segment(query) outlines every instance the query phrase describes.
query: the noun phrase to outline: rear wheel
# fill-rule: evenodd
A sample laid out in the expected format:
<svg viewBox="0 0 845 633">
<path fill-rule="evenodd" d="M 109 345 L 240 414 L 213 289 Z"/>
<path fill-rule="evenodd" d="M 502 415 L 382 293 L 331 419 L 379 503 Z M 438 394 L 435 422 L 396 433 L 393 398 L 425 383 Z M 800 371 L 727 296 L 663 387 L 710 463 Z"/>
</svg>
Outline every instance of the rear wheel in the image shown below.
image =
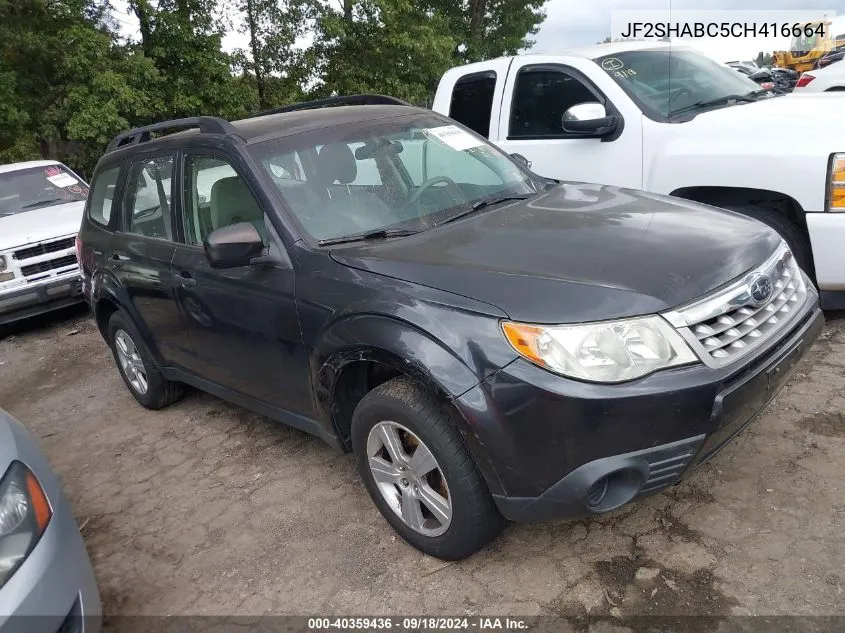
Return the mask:
<svg viewBox="0 0 845 633">
<path fill-rule="evenodd" d="M 356 407 L 352 423 L 352 440 L 359 472 L 374 502 L 390 525 L 410 544 L 427 554 L 446 560 L 457 560 L 473 554 L 494 538 L 506 523 L 495 505 L 483 479 L 441 400 L 406 378 L 400 377 L 386 382 L 367 394 Z"/>
<path fill-rule="evenodd" d="M 110 317 L 108 331 L 108 339 L 121 376 L 130 392 L 140 404 L 149 409 L 158 409 L 173 403 L 183 395 L 183 385 L 165 379 L 156 366 L 150 353 L 133 323 L 119 310 Z"/>
</svg>

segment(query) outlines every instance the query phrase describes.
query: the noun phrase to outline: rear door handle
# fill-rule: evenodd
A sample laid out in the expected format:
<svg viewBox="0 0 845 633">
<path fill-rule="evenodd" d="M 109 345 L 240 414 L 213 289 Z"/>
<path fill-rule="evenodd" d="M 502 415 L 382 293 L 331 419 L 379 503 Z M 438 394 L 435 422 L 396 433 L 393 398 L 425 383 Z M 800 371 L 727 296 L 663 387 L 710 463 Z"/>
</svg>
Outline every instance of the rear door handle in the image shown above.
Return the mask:
<svg viewBox="0 0 845 633">
<path fill-rule="evenodd" d="M 174 283 L 179 285 L 186 286 L 195 286 L 198 282 L 187 272 L 182 272 L 174 275 Z"/>
</svg>

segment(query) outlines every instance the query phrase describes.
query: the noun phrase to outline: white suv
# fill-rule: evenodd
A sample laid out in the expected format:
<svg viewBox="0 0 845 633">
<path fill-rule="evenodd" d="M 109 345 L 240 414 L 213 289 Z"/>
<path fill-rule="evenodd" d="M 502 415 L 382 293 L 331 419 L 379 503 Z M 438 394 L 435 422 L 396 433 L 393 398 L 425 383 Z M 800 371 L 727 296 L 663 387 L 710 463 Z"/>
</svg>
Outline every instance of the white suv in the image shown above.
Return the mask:
<svg viewBox="0 0 845 633">
<path fill-rule="evenodd" d="M 61 163 L 45 160 L 18 163 L 0 166 L 0 326 L 24 318 L 81 301 L 81 280 L 75 252 L 75 242 L 88 192 L 88 185 L 77 175 Z"/>
</svg>

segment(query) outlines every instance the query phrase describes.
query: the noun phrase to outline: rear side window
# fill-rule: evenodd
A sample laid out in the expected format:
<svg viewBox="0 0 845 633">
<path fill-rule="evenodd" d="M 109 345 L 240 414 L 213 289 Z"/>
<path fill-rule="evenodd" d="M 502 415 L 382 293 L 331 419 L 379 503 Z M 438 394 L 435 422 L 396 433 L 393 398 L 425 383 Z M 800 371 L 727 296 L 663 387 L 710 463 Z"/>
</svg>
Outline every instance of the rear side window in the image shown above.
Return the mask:
<svg viewBox="0 0 845 633">
<path fill-rule="evenodd" d="M 90 195 L 88 211 L 88 217 L 94 222 L 102 226 L 108 226 L 111 218 L 113 201 L 120 170 L 120 166 L 115 166 L 99 173 L 95 178 Z"/>
<path fill-rule="evenodd" d="M 133 163 L 130 172 L 126 200 L 126 232 L 153 238 L 172 240 L 171 205 L 174 158 L 171 154 L 147 159 Z"/>
<path fill-rule="evenodd" d="M 575 105 L 587 102 L 596 102 L 597 98 L 587 86 L 578 79 L 562 71 L 547 69 L 524 69 L 518 73 L 514 90 L 509 134 L 509 138 L 532 137 L 559 137 L 566 134 L 562 128 L 562 117 L 565 111 Z"/>
<path fill-rule="evenodd" d="M 449 116 L 475 131 L 486 138 L 489 138 L 491 116 L 496 79 L 496 73 L 491 71 L 464 76 L 457 81 L 454 87 L 450 107 Z"/>
</svg>

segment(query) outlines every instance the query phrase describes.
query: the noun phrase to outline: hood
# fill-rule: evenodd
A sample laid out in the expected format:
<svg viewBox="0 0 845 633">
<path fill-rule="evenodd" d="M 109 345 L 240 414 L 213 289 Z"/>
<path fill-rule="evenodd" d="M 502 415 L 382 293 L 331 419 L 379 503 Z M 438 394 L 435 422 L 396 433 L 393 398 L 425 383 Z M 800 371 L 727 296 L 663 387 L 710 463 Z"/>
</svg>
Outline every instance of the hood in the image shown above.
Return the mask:
<svg viewBox="0 0 845 633">
<path fill-rule="evenodd" d="M 0 252 L 5 250 L 48 239 L 67 235 L 78 232 L 80 227 L 85 204 L 83 200 L 74 202 L 38 208 L 8 216 L 0 216 Z"/>
<path fill-rule="evenodd" d="M 715 289 L 763 262 L 778 246 L 781 238 L 767 226 L 739 215 L 672 198 L 608 186 L 585 184 L 563 184 L 530 200 L 503 205 L 409 237 L 369 244 L 345 246 L 332 251 L 332 257 L 341 264 L 469 297 L 497 307 L 515 320 L 542 323 L 571 323 L 649 314 L 678 306 Z"/>
<path fill-rule="evenodd" d="M 841 94 L 827 93 L 792 93 L 785 95 L 711 110 L 702 113 L 682 125 L 701 129 L 701 133 L 718 132 L 720 138 L 727 138 L 734 131 L 750 139 L 755 132 L 761 134 L 764 138 L 771 135 L 782 135 L 788 129 L 791 138 L 803 138 L 796 135 L 803 131 L 811 141 L 817 140 L 823 126 L 825 139 L 840 149 L 845 147 L 845 110 Z M 784 148 L 791 152 L 792 145 L 787 143 Z"/>
</svg>

